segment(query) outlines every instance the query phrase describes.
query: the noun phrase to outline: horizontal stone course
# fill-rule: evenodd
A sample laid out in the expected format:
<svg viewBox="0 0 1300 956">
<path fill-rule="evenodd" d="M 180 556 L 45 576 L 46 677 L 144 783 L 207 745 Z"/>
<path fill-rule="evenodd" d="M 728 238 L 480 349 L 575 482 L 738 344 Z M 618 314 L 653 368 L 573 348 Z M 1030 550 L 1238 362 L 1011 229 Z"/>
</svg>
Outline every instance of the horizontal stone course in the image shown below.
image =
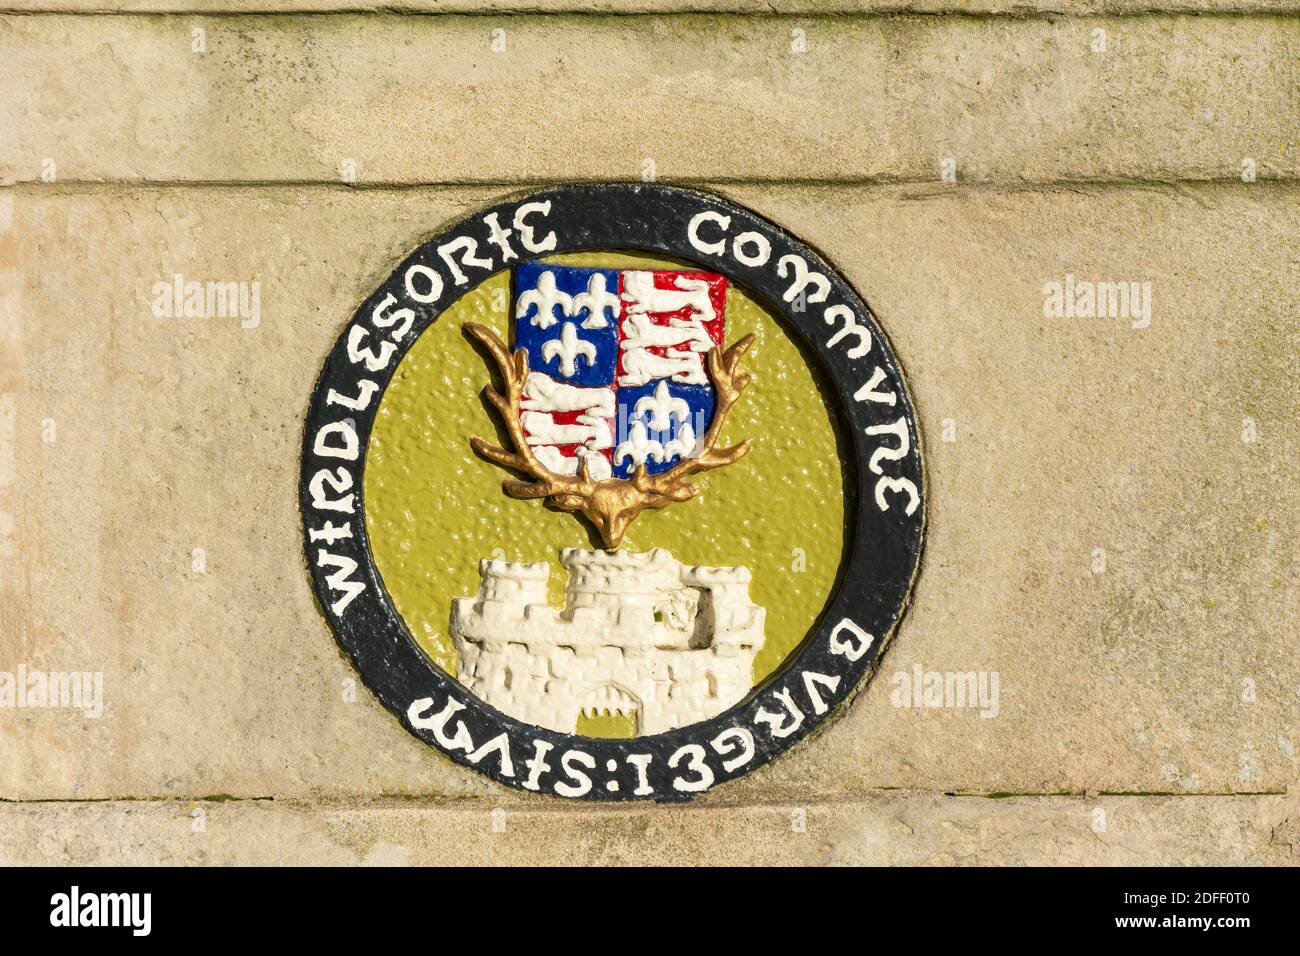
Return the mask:
<svg viewBox="0 0 1300 956">
<path fill-rule="evenodd" d="M 0 103 L 0 181 L 248 182 L 499 183 L 546 180 L 881 181 L 1035 182 L 1129 180 L 1238 180 L 1249 159 L 1258 178 L 1294 179 L 1300 166 L 1293 122 L 1300 99 L 1300 19 L 1291 16 L 975 17 L 765 17 L 702 14 L 675 16 L 394 16 L 174 17 L 0 16 L 0 56 L 6 64 L 7 94 Z M 792 51 L 799 30 L 805 52 Z"/>
<path fill-rule="evenodd" d="M 1293 799 L 1274 797 L 1199 798 L 1023 797 L 995 800 L 895 792 L 848 802 L 737 807 L 548 810 L 536 803 L 468 801 L 439 804 L 387 802 L 340 805 L 258 801 L 0 805 L 0 865 L 502 865 L 1244 865 L 1296 865 L 1300 833 L 1300 808 Z"/>
<path fill-rule="evenodd" d="M 758 15 L 802 15 L 811 17 L 841 14 L 903 15 L 907 14 L 1043 16 L 1116 15 L 1181 12 L 1275 13 L 1300 11 L 1296 0 L 660 0 L 424 0 L 255 0 L 6 0 L 5 11 L 90 13 L 279 14 L 338 12 L 432 14 L 574 14 L 578 15 L 707 13 L 716 12 Z"/>
<path fill-rule="evenodd" d="M 873 305 L 907 372 L 924 437 L 930 494 L 927 552 L 911 609 L 871 687 L 816 740 L 703 801 L 825 801 L 891 787 L 941 791 L 1230 793 L 1286 790 L 1296 784 L 1297 591 L 1294 463 L 1300 453 L 1295 354 L 1300 247 L 1300 186 L 1252 184 L 1148 188 L 728 187 L 722 191 L 816 244 Z M 106 712 L 96 721 L 68 711 L 0 711 L 0 798 L 13 800 L 191 796 L 220 793 L 244 797 L 476 796 L 495 800 L 504 792 L 413 739 L 359 686 L 313 604 L 301 553 L 296 483 L 301 419 L 321 362 L 353 310 L 419 240 L 508 191 L 488 188 L 350 190 L 340 187 L 54 187 L 0 189 L 0 411 L 8 410 L 13 468 L 0 461 L 0 666 L 104 672 Z M 261 282 L 260 323 L 154 317 L 152 286 L 179 273 L 196 280 Z M 1151 283 L 1151 320 L 1044 317 L 1045 285 L 1068 280 Z M 996 717 L 965 709 L 897 706 L 915 671 L 997 673 L 1000 693 Z"/>
</svg>

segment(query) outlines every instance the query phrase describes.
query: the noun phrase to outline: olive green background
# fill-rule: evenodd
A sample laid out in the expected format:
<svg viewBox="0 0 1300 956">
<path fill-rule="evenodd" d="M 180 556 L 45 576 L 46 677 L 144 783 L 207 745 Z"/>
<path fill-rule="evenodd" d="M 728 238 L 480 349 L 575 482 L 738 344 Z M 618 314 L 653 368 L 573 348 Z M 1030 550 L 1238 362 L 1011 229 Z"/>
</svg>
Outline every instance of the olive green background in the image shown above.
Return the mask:
<svg viewBox="0 0 1300 956">
<path fill-rule="evenodd" d="M 422 333 L 401 362 L 380 403 L 364 469 L 366 525 L 383 582 L 420 647 L 444 670 L 455 676 L 457 660 L 447 628 L 452 598 L 477 593 L 479 560 L 486 558 L 551 563 L 551 603 L 561 608 L 565 575 L 558 561 L 560 548 L 601 546 L 580 518 L 545 507 L 542 502 L 509 499 L 500 488 L 510 474 L 472 453 L 470 435 L 495 436 L 496 416 L 480 397 L 490 375 L 486 359 L 461 331 L 467 321 L 483 322 L 509 342 L 510 272 L 506 269 L 465 294 Z M 743 361 L 753 378 L 725 423 L 722 444 L 751 439 L 753 449 L 737 464 L 697 476 L 697 498 L 661 510 L 644 512 L 629 526 L 622 549 L 639 552 L 662 546 L 688 564 L 748 566 L 753 573 L 752 599 L 767 610 L 766 640 L 753 665 L 756 683 L 775 669 L 811 630 L 832 592 L 844 546 L 843 477 L 835 430 L 812 368 L 783 326 L 742 290 L 729 283 L 725 313 L 727 345 L 752 332 L 757 338 Z M 558 256 L 546 261 L 583 266 L 676 268 L 690 265 L 634 254 L 613 252 Z"/>
</svg>

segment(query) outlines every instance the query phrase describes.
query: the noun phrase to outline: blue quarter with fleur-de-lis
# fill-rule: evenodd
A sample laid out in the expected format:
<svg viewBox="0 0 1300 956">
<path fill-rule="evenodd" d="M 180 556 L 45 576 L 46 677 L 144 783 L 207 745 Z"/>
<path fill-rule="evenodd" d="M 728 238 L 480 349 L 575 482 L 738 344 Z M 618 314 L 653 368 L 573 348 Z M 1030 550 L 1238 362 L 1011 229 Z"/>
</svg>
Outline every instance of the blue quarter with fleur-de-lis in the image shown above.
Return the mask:
<svg viewBox="0 0 1300 956">
<path fill-rule="evenodd" d="M 565 384 L 589 387 L 614 385 L 618 360 L 619 274 L 618 269 L 588 269 L 524 263 L 514 269 L 514 315 L 515 345 L 527 351 L 531 370 L 544 373 Z"/>
<path fill-rule="evenodd" d="M 649 475 L 658 474 L 671 468 L 683 458 L 695 454 L 699 441 L 711 425 L 715 404 L 715 394 L 712 385 L 694 385 L 677 383 L 665 378 L 655 380 L 643 386 L 619 388 L 617 392 L 616 444 L 613 459 L 613 476 L 628 479 L 640 464 L 644 464 Z"/>
</svg>

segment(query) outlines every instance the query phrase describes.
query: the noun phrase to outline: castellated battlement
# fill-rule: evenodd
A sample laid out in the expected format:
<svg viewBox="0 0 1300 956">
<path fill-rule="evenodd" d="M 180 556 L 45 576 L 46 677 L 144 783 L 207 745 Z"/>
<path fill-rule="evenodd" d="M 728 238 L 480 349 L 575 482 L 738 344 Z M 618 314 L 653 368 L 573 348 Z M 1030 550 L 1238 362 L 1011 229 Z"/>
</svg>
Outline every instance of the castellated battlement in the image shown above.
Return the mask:
<svg viewBox="0 0 1300 956">
<path fill-rule="evenodd" d="M 547 590 L 551 567 L 545 562 L 533 564 L 513 563 L 500 560 L 485 559 L 480 562 L 480 597 L 486 600 L 516 605 L 543 604 L 547 603 Z"/>
<path fill-rule="evenodd" d="M 548 604 L 549 565 L 482 560 L 478 595 L 453 600 L 450 631 L 460 660 L 459 680 L 487 703 L 519 719 L 564 732 L 574 732 L 580 714 L 617 713 L 636 717 L 639 735 L 656 733 L 714 716 L 740 700 L 751 690 L 753 658 L 763 644 L 765 611 L 749 599 L 750 571 L 743 567 L 715 568 L 682 565 L 664 548 L 642 553 L 565 549 L 560 560 L 568 575 L 563 609 Z"/>
</svg>

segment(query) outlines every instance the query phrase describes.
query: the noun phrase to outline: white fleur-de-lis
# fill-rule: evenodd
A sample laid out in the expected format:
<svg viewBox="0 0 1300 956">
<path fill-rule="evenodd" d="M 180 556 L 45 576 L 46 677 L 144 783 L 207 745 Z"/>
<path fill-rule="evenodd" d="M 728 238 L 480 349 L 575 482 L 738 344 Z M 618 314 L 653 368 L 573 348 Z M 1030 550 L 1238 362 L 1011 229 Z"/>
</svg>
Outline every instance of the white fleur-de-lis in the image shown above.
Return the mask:
<svg viewBox="0 0 1300 956">
<path fill-rule="evenodd" d="M 666 380 L 661 380 L 653 395 L 638 399 L 634 407 L 634 416 L 638 419 L 648 411 L 650 415 L 649 428 L 661 432 L 670 428 L 673 416 L 684 422 L 690 414 L 690 406 L 685 400 L 675 397 L 670 394 Z"/>
<path fill-rule="evenodd" d="M 692 427 L 689 422 L 683 422 L 676 437 L 663 444 L 664 462 L 669 461 L 676 457 L 689 457 L 695 454 L 697 441 Z"/>
<path fill-rule="evenodd" d="M 589 366 L 595 365 L 597 350 L 595 344 L 579 338 L 576 325 L 567 321 L 562 327 L 558 338 L 548 340 L 541 345 L 541 353 L 544 360 L 548 362 L 555 358 L 559 360 L 561 374 L 565 377 L 573 377 L 577 373 L 579 357 L 585 357 Z"/>
<path fill-rule="evenodd" d="M 527 290 L 517 298 L 516 319 L 522 319 L 526 317 L 530 308 L 536 306 L 536 311 L 531 320 L 532 325 L 545 330 L 554 325 L 557 320 L 552 309 L 558 305 L 563 316 L 573 315 L 573 297 L 557 288 L 555 272 L 547 271 L 540 274 L 535 288 Z"/>
<path fill-rule="evenodd" d="M 589 277 L 586 291 L 575 295 L 572 300 L 573 317 L 578 315 L 583 308 L 590 310 L 587 317 L 582 323 L 584 329 L 599 329 L 607 327 L 608 323 L 605 314 L 606 308 L 611 310 L 610 319 L 616 318 L 620 302 L 618 295 L 607 291 L 605 274 L 596 272 Z"/>
<path fill-rule="evenodd" d="M 619 444 L 614 454 L 614 464 L 618 465 L 626 458 L 630 458 L 634 466 L 643 465 L 649 458 L 662 463 L 665 459 L 664 448 L 661 443 L 649 438 L 645 425 L 639 421 L 633 421 L 630 426 L 627 440 Z"/>
</svg>

